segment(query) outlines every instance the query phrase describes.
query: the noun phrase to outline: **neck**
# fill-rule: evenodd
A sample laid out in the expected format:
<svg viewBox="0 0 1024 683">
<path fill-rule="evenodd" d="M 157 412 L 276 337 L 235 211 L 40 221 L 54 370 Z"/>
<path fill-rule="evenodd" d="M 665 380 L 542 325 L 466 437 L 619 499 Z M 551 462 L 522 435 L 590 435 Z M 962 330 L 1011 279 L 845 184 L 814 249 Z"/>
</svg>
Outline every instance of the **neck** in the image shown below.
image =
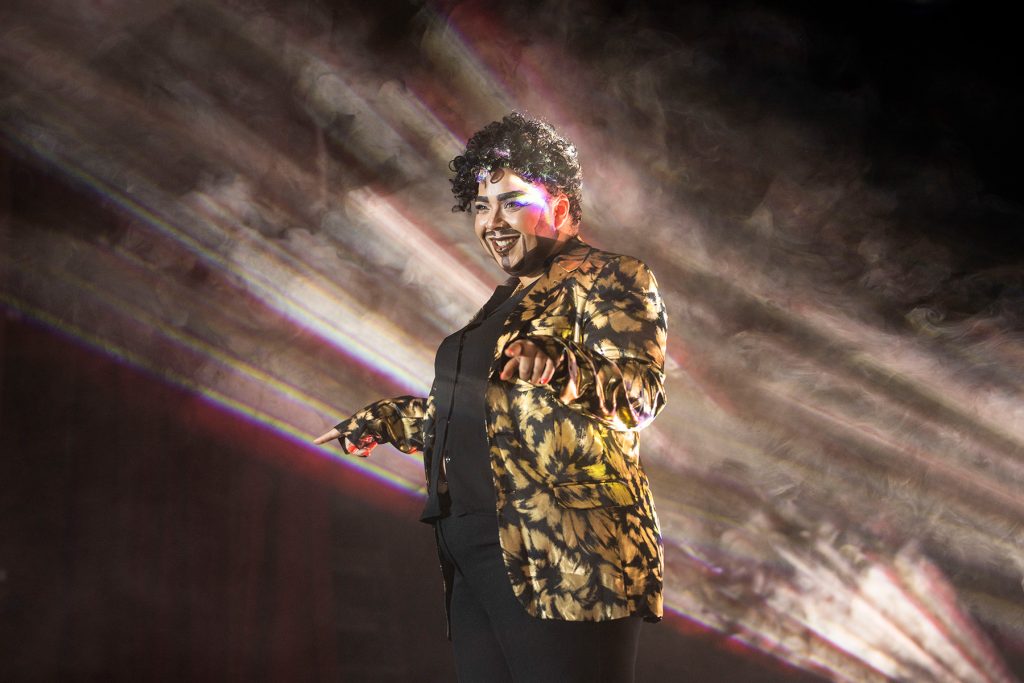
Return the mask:
<svg viewBox="0 0 1024 683">
<path fill-rule="evenodd" d="M 551 263 L 555 257 L 567 248 L 577 235 L 573 234 L 564 239 L 560 240 L 555 246 L 551 253 L 546 257 L 543 271 L 526 275 L 519 276 L 520 283 L 519 287 L 525 287 L 537 280 L 550 268 Z"/>
</svg>

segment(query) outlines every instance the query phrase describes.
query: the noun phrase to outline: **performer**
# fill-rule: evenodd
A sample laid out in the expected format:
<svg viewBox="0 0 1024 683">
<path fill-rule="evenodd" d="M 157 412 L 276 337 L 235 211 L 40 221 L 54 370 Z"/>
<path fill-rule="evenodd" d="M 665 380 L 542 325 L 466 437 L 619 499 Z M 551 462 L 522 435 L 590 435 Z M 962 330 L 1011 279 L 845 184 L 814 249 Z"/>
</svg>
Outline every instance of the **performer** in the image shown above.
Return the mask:
<svg viewBox="0 0 1024 683">
<path fill-rule="evenodd" d="M 347 451 L 365 456 L 379 443 L 390 443 L 406 453 L 423 450 L 429 498 L 421 519 L 434 525 L 445 586 L 449 628 L 460 682 L 630 682 L 633 676 L 641 620 L 657 621 L 662 615 L 663 549 L 648 481 L 640 462 L 638 432 L 663 408 L 666 316 L 653 274 L 640 260 L 590 247 L 578 237 L 581 214 L 581 172 L 574 146 L 547 124 L 513 113 L 477 132 L 450 165 L 457 210 L 473 211 L 475 231 L 484 249 L 510 277 L 466 326 L 443 341 L 436 354 L 434 382 L 429 397 L 400 397 L 371 404 L 314 441 L 319 444 L 338 438 Z"/>
</svg>

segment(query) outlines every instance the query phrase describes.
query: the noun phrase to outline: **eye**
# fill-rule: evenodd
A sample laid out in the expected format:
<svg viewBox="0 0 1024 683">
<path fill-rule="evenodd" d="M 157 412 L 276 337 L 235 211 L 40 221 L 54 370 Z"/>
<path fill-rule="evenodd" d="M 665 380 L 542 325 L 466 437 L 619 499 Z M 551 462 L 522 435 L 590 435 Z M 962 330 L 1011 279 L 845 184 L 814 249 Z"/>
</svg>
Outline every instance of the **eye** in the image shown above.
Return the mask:
<svg viewBox="0 0 1024 683">
<path fill-rule="evenodd" d="M 485 213 L 489 210 L 489 205 L 482 203 L 478 203 L 474 205 L 474 210 L 476 214 Z"/>
<path fill-rule="evenodd" d="M 522 208 L 528 205 L 528 202 L 524 201 L 520 199 L 510 199 L 504 204 L 504 208 L 508 211 L 517 211 Z"/>
</svg>

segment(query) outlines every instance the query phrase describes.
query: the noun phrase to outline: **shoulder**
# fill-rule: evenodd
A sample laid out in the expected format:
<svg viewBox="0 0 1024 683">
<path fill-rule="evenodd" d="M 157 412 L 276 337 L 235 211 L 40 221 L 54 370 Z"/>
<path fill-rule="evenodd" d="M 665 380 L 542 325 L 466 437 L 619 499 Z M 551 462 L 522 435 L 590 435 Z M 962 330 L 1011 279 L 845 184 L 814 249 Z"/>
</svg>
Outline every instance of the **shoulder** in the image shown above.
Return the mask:
<svg viewBox="0 0 1024 683">
<path fill-rule="evenodd" d="M 654 278 L 648 266 L 639 258 L 600 249 L 579 241 L 579 245 L 570 250 L 566 255 L 564 266 L 571 271 L 574 278 L 586 285 L 610 281 L 646 283 L 654 284 Z"/>
</svg>

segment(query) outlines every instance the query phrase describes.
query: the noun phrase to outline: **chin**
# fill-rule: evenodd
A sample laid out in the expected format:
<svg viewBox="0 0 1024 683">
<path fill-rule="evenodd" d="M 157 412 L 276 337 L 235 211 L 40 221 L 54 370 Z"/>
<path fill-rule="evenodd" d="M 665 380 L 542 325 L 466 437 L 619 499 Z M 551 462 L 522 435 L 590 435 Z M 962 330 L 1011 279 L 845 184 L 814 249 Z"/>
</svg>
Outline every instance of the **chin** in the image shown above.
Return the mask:
<svg viewBox="0 0 1024 683">
<path fill-rule="evenodd" d="M 523 270 L 525 260 L 521 258 L 514 261 L 511 265 L 507 267 L 503 265 L 500 258 L 495 258 L 495 262 L 501 269 L 510 274 L 523 274 L 519 271 Z"/>
</svg>

